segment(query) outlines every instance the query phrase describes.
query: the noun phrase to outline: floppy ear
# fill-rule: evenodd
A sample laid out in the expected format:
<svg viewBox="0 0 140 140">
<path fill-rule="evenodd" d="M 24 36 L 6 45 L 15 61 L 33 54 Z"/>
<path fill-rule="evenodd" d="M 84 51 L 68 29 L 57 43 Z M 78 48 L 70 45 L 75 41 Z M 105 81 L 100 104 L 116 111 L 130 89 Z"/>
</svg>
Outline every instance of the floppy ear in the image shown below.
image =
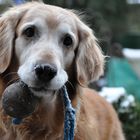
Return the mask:
<svg viewBox="0 0 140 140">
<path fill-rule="evenodd" d="M 79 44 L 77 52 L 76 61 L 77 77 L 78 83 L 79 83 L 83 85 L 87 85 L 90 81 L 96 80 L 100 77 L 99 76 L 103 74 L 104 61 L 104 57 L 101 50 L 98 45 L 97 42 L 97 40 L 93 33 L 91 29 L 81 21 L 79 20 L 78 24 L 79 40 Z"/>
<path fill-rule="evenodd" d="M 16 27 L 20 19 L 25 12 L 24 8 L 20 8 L 22 9 L 20 11 L 19 8 L 14 8 L 10 10 L 3 14 L 0 18 L 0 74 L 1 74 L 7 69 L 10 64 L 12 57 L 12 53 L 14 42 L 15 37 Z"/>
</svg>

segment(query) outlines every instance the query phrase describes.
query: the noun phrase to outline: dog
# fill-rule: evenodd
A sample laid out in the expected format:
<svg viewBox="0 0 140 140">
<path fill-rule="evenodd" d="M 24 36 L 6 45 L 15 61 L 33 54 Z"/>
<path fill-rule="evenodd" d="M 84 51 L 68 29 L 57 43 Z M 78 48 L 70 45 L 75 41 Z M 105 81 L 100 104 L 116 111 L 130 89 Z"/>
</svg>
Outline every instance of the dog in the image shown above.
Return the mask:
<svg viewBox="0 0 140 140">
<path fill-rule="evenodd" d="M 25 4 L 13 7 L 4 13 L 0 18 L 0 93 L 1 97 L 2 97 L 3 92 L 7 85 L 20 79 L 22 81 L 27 84 L 31 91 L 37 96 L 41 98 L 41 100 L 36 110 L 19 125 L 15 125 L 11 123 L 11 117 L 5 114 L 1 106 L 0 115 L 0 140 L 63 140 L 64 118 L 63 102 L 60 94 L 60 90 L 63 85 L 66 85 L 70 99 L 71 99 L 72 105 L 76 110 L 76 123 L 74 140 L 124 140 L 122 129 L 117 115 L 112 106 L 108 103 L 93 90 L 89 89 L 87 86 L 90 81 L 96 80 L 103 74 L 104 64 L 104 57 L 98 45 L 98 42 L 92 31 L 80 18 L 74 11 L 37 2 L 30 2 Z"/>
</svg>

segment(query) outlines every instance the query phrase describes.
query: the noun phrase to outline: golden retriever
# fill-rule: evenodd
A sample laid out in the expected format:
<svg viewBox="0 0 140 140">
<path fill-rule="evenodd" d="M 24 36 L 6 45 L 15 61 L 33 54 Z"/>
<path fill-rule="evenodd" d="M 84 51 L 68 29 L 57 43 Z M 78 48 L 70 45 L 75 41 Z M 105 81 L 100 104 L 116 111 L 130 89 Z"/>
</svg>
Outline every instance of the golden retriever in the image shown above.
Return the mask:
<svg viewBox="0 0 140 140">
<path fill-rule="evenodd" d="M 35 2 L 30 2 L 10 9 L 0 17 L 0 95 L 2 96 L 3 91 L 9 83 L 17 79 L 20 79 L 27 84 L 35 95 L 41 97 L 41 102 L 35 112 L 24 120 L 20 125 L 15 125 L 11 123 L 11 117 L 4 114 L 2 108 L 0 111 L 0 140 L 63 140 L 64 113 L 63 106 L 63 102 L 60 95 L 59 90 L 64 84 L 67 86 L 68 92 L 73 106 L 76 110 L 76 117 L 75 140 L 124 140 L 124 138 L 119 120 L 115 112 L 110 104 L 92 90 L 85 88 L 89 81 L 98 79 L 98 78 L 103 72 L 104 58 L 98 46 L 97 41 L 91 29 L 84 23 L 80 19 L 73 11 L 58 7 Z"/>
</svg>

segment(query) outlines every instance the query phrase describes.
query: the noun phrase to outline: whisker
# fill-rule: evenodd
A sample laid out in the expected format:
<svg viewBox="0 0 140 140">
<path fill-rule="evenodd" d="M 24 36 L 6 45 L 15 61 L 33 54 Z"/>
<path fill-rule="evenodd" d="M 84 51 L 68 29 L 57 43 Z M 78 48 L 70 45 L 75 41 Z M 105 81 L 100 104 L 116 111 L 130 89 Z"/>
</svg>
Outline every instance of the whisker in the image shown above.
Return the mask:
<svg viewBox="0 0 140 140">
<path fill-rule="evenodd" d="M 16 75 L 18 73 L 16 72 L 11 72 L 7 74 L 2 78 L 6 79 L 5 78 L 12 75 Z"/>
<path fill-rule="evenodd" d="M 72 83 L 68 80 L 69 81 L 67 81 L 70 86 L 74 89 L 74 87 Z"/>
<path fill-rule="evenodd" d="M 13 79 L 8 82 L 7 85 L 8 86 L 13 83 L 16 82 L 17 82 L 21 79 L 17 78 L 15 79 Z"/>
</svg>

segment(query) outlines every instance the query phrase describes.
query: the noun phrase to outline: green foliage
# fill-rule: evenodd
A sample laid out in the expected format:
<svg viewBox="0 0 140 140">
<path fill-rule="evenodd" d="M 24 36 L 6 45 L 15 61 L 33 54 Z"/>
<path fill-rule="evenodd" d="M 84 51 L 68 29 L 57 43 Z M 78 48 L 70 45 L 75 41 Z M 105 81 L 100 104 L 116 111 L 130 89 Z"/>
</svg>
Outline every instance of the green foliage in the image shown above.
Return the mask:
<svg viewBox="0 0 140 140">
<path fill-rule="evenodd" d="M 110 32 L 112 36 L 111 39 L 116 40 L 117 40 L 117 38 L 123 34 L 128 30 L 127 17 L 128 6 L 126 2 L 126 0 L 104 0 L 96 1 L 98 0 L 93 0 L 93 2 L 92 0 L 90 4 L 92 9 L 93 6 L 94 8 L 94 10 L 99 11 L 102 16 L 108 25 L 109 29 L 110 27 Z"/>
<path fill-rule="evenodd" d="M 140 130 L 139 132 L 140 128 L 140 104 L 138 103 L 137 102 L 136 107 L 132 108 L 131 108 L 130 112 L 125 113 L 121 114 L 119 114 L 120 118 L 124 125 L 123 126 L 126 136 L 127 140 L 140 140 Z"/>
<path fill-rule="evenodd" d="M 124 99 L 124 97 L 122 97 L 118 102 L 113 104 L 118 113 L 120 119 L 122 123 L 123 129 L 125 134 L 126 140 L 140 140 L 140 130 L 139 132 L 140 128 L 140 103 L 138 102 L 135 103 L 135 106 L 130 106 L 130 107 L 126 109 L 126 108 L 122 110 L 121 103 Z"/>
</svg>

